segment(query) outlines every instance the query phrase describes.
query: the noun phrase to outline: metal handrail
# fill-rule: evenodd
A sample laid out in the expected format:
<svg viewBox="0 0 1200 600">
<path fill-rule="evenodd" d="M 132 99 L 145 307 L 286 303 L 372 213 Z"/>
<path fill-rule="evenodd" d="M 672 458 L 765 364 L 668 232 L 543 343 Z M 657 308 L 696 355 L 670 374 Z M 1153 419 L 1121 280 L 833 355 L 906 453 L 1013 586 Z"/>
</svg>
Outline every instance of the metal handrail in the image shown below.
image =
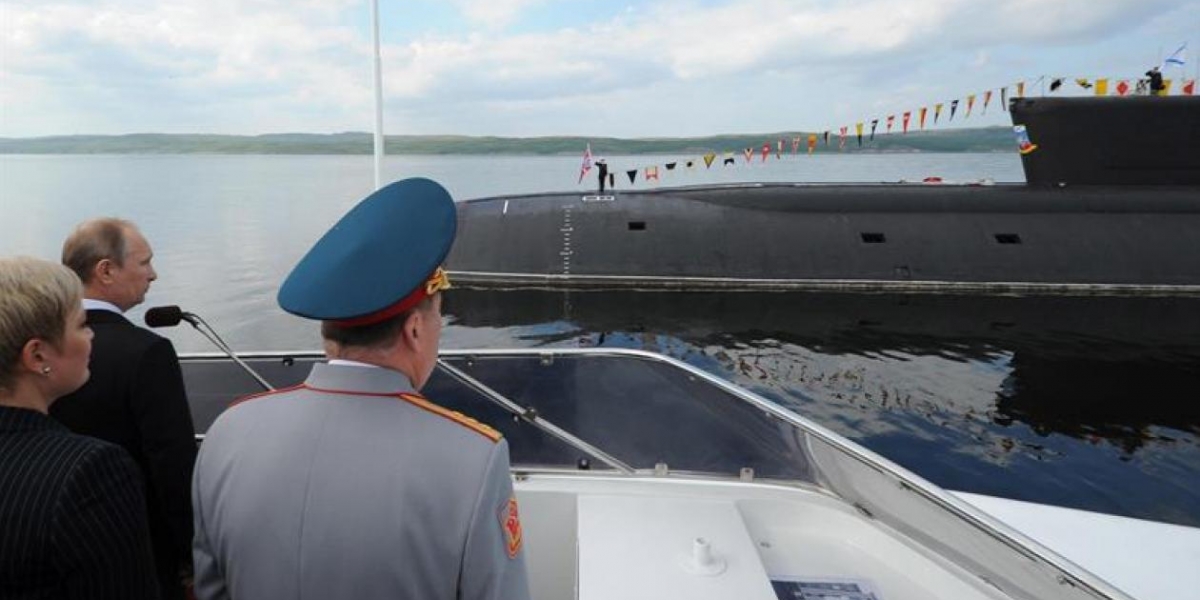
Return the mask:
<svg viewBox="0 0 1200 600">
<path fill-rule="evenodd" d="M 468 374 L 439 358 L 436 365 L 452 377 L 483 395 L 488 399 L 531 425 L 568 444 L 591 455 L 612 467 L 626 474 L 633 474 L 637 471 L 629 465 L 548 421 L 540 417 L 534 407 L 523 407 Z"/>
</svg>

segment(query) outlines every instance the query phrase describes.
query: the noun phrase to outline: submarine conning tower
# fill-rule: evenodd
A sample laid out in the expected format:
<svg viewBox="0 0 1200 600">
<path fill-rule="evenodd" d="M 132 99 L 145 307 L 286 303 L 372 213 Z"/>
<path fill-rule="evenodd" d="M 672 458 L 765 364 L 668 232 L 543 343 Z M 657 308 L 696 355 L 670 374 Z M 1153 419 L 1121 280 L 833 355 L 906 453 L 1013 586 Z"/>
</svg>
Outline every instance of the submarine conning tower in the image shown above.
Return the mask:
<svg viewBox="0 0 1200 600">
<path fill-rule="evenodd" d="M 1133 96 L 1129 97 L 1080 97 L 1064 98 L 1030 97 L 1013 99 L 1010 106 L 1013 125 L 1025 125 L 1031 142 L 1038 148 L 1021 156 L 1027 183 L 1032 186 L 1093 185 L 1180 186 L 1200 186 L 1200 96 Z"/>
</svg>

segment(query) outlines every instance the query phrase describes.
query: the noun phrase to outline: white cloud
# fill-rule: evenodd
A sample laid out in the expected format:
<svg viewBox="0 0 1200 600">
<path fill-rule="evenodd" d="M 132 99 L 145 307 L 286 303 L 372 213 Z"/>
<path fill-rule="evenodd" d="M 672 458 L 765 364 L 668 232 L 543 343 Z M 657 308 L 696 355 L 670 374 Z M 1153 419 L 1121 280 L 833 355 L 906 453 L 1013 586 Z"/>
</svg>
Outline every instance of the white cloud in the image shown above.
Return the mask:
<svg viewBox="0 0 1200 600">
<path fill-rule="evenodd" d="M 505 118 L 520 114 L 530 133 L 547 133 L 539 123 L 570 123 L 572 106 L 614 117 L 613 130 L 648 128 L 672 113 L 657 105 L 682 98 L 719 103 L 713 109 L 730 114 L 744 108 L 736 99 L 783 93 L 810 107 L 821 101 L 836 114 L 861 112 L 876 106 L 920 101 L 919 95 L 956 93 L 1031 74 L 1013 71 L 1026 68 L 1057 69 L 1065 59 L 1091 66 L 1095 51 L 1116 38 L 1166 31 L 1200 14 L 1200 2 L 1056 0 L 1015 0 L 986 4 L 971 0 L 731 0 L 718 4 L 685 0 L 636 3 L 604 17 L 512 34 L 503 31 L 544 0 L 452 0 L 467 20 L 463 27 L 385 40 L 385 88 L 391 112 L 428 115 L 412 122 L 413 127 L 454 127 L 453 133 L 492 133 L 517 127 Z M 96 123 L 97 129 L 140 130 L 175 121 L 203 131 L 229 131 L 252 122 L 236 111 L 256 110 L 259 132 L 294 126 L 314 130 L 359 128 L 370 108 L 370 39 L 363 0 L 179 0 L 7 1 L 0 5 L 1 136 L 52 133 L 57 113 L 62 123 Z M 776 111 L 787 111 L 784 101 L 772 98 L 755 102 Z M 418 3 L 393 6 L 388 10 L 422 10 Z M 774 122 L 794 122 L 795 116 L 782 114 Z M 1174 45 L 1179 41 L 1154 39 L 1155 45 Z M 145 124 L 124 122 L 141 114 Z"/>
<path fill-rule="evenodd" d="M 503 97 L 521 84 L 531 97 L 551 93 L 570 95 L 593 92 L 599 87 L 639 87 L 648 83 L 646 76 L 658 81 L 665 79 L 695 80 L 775 70 L 794 71 L 840 67 L 868 61 L 894 61 L 961 51 L 973 57 L 974 67 L 989 63 L 988 44 L 1016 44 L 1045 37 L 1092 34 L 1123 22 L 1129 15 L 1145 10 L 1146 3 L 1103 3 L 1099 8 L 1084 0 L 1061 0 L 1052 12 L 1059 24 L 1030 26 L 1030 16 L 1045 13 L 1031 2 L 1020 0 L 992 10 L 966 0 L 927 0 L 918 4 L 905 0 L 872 0 L 858 3 L 772 0 L 737 1 L 716 8 L 683 10 L 677 5 L 624 14 L 584 30 L 566 29 L 551 33 L 508 36 L 477 34 L 468 38 L 414 42 L 395 69 L 407 78 L 401 89 L 410 94 L 486 88 L 498 90 Z"/>
<path fill-rule="evenodd" d="M 354 29 L 338 25 L 330 18 L 349 3 L 344 0 L 309 0 L 300 2 L 211 0 L 207 2 L 169 0 L 161 2 L 31 3 L 6 7 L 2 50 L 4 54 L 2 73 L 13 85 L 5 85 L 5 102 L 35 104 L 47 89 L 68 88 L 93 100 L 132 80 L 152 94 L 176 94 L 204 102 L 223 94 L 248 95 L 271 93 L 283 104 L 298 98 L 320 103 L 348 103 L 359 97 L 370 84 L 347 67 L 355 60 L 367 61 L 369 46 Z"/>
<path fill-rule="evenodd" d="M 476 25 L 489 29 L 503 29 L 519 18 L 520 14 L 530 7 L 542 3 L 548 0 L 449 0 L 469 21 Z"/>
</svg>

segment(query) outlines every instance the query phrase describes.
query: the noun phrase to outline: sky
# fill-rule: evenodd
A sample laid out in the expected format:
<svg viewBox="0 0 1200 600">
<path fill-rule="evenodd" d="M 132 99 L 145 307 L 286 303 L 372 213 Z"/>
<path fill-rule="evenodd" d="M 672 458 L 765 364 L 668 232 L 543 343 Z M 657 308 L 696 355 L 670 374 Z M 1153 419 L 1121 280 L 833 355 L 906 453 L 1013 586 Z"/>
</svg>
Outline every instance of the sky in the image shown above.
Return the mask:
<svg viewBox="0 0 1200 600">
<path fill-rule="evenodd" d="M 1200 0 L 517 0 L 380 0 L 385 133 L 512 136 L 678 137 L 834 129 L 943 102 L 979 95 L 972 117 L 954 123 L 971 126 L 1008 124 L 995 99 L 985 115 L 979 105 L 984 91 L 1026 80 L 1026 94 L 1040 94 L 1039 76 L 1136 78 L 1187 42 L 1186 65 L 1167 69 L 1167 77 L 1195 77 L 1200 50 Z M 0 137 L 153 132 L 240 134 L 370 131 L 373 127 L 371 4 L 362 0 L 0 0 Z M 1059 93 L 1085 93 L 1071 82 Z"/>
</svg>

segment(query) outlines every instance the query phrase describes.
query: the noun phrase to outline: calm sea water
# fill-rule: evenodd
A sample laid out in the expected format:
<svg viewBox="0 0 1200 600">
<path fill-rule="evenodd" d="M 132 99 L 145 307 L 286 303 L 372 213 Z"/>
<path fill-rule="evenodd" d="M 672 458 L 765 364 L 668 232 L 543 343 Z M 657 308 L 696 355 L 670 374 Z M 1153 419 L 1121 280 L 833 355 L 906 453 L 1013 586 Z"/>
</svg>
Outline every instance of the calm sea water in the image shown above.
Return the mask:
<svg viewBox="0 0 1200 600">
<path fill-rule="evenodd" d="M 622 346 L 648 349 L 675 356 L 787 405 L 948 488 L 1200 526 L 1200 301 L 1192 299 L 1049 298 L 736 293 L 499 292 L 458 289 L 448 297 L 444 347 Z M 80 219 L 115 214 L 138 222 L 153 243 L 159 275 L 145 306 L 176 304 L 206 317 L 237 350 L 294 350 L 319 348 L 316 326 L 281 313 L 273 300 L 280 280 L 318 236 L 371 188 L 371 158 L 354 156 L 0 156 L 0 253 L 57 257 L 62 239 Z M 666 171 L 665 186 L 735 181 L 911 181 L 935 174 L 951 180 L 1021 181 L 1019 160 L 1009 154 L 951 155 L 916 154 L 795 157 L 724 168 Z M 420 174 L 442 182 L 456 198 L 589 188 L 577 182 L 579 157 L 389 157 L 384 168 L 389 179 Z M 188 329 L 167 332 L 182 351 L 210 351 L 206 341 Z M 676 157 L 608 157 L 617 174 Z"/>
</svg>

